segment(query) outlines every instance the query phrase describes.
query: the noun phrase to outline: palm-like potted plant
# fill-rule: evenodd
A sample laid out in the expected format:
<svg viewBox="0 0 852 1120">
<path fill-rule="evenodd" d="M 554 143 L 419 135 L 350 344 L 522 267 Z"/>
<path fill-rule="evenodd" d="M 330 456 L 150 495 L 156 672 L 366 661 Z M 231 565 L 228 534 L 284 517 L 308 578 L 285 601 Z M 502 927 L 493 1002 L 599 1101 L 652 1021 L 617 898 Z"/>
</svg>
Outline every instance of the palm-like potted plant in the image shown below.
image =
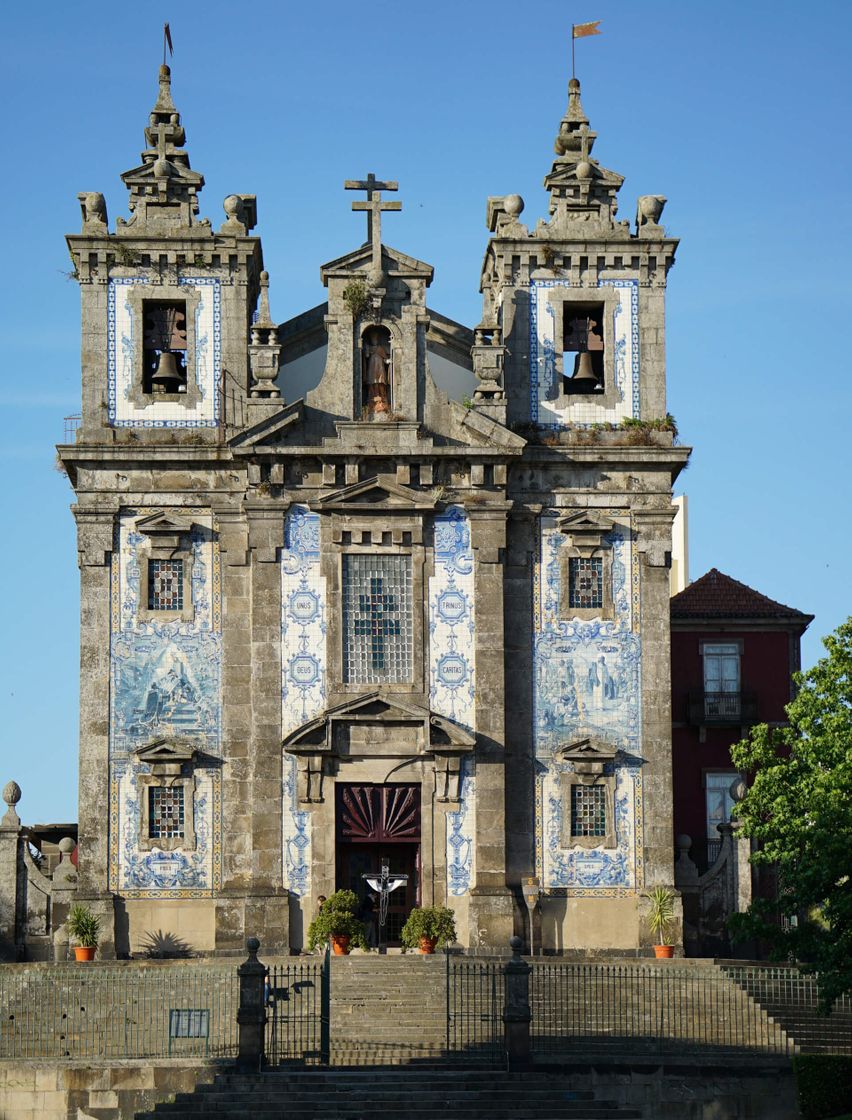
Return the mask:
<svg viewBox="0 0 852 1120">
<path fill-rule="evenodd" d="M 402 943 L 407 948 L 419 948 L 422 954 L 433 954 L 437 946 L 443 946 L 457 939 L 453 911 L 444 907 L 432 906 L 434 907 L 415 907 L 411 912 L 402 930 Z"/>
<path fill-rule="evenodd" d="M 647 892 L 646 897 L 650 903 L 648 922 L 653 935 L 658 938 L 658 943 L 654 944 L 655 958 L 672 958 L 674 953 L 674 946 L 666 940 L 675 920 L 674 904 L 675 900 L 675 893 L 667 887 L 658 886 Z"/>
<path fill-rule="evenodd" d="M 100 922 L 98 918 L 89 907 L 79 903 L 72 906 L 67 919 L 67 926 L 69 934 L 77 943 L 74 947 L 76 961 L 89 961 L 93 960 L 98 943 Z"/>
<path fill-rule="evenodd" d="M 355 915 L 358 905 L 358 899 L 355 893 L 349 890 L 338 890 L 325 901 L 309 926 L 308 935 L 308 945 L 311 950 L 326 943 L 330 938 L 335 955 L 347 955 L 352 944 L 366 949 L 365 929 L 363 924 Z"/>
</svg>

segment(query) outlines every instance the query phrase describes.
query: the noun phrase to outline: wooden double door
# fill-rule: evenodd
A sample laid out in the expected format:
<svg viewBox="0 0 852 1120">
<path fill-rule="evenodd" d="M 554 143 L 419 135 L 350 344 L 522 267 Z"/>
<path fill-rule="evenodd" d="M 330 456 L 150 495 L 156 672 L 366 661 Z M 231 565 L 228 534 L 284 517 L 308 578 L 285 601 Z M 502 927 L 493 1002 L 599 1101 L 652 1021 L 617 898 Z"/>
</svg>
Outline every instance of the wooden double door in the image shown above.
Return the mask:
<svg viewBox="0 0 852 1120">
<path fill-rule="evenodd" d="M 386 925 L 379 937 L 389 945 L 399 945 L 402 927 L 412 908 L 418 904 L 420 883 L 421 798 L 419 784 L 388 783 L 384 784 L 336 783 L 336 888 L 353 890 L 362 902 L 371 889 L 364 875 L 380 875 L 383 862 L 387 863 L 391 877 L 402 874 L 408 876 L 407 883 L 390 894 Z"/>
</svg>

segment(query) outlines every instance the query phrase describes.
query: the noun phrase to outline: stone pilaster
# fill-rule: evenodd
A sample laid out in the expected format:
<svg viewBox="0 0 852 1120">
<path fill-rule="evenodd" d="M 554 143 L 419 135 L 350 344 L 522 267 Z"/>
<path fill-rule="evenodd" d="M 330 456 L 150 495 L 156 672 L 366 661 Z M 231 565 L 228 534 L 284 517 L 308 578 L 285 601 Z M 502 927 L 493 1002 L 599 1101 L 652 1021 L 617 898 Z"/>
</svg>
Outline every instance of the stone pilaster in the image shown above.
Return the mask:
<svg viewBox="0 0 852 1120">
<path fill-rule="evenodd" d="M 21 794 L 20 787 L 11 781 L 4 787 L 3 794 L 7 807 L 5 814 L 0 820 L 0 961 L 16 961 L 19 941 L 18 926 L 18 855 L 21 825 L 15 806 Z"/>
<path fill-rule="evenodd" d="M 504 567 L 508 502 L 497 507 L 469 510 L 475 574 L 476 630 L 476 791 L 475 886 L 471 889 L 470 906 L 471 944 L 504 948 L 513 930 L 513 901 L 506 884 L 505 764 Z"/>
<path fill-rule="evenodd" d="M 78 506 L 74 509 L 78 531 L 78 553 L 81 577 L 79 820 L 78 829 L 78 896 L 94 909 L 101 920 L 99 956 L 110 957 L 115 953 L 114 909 L 112 896 L 109 892 L 109 850 L 110 790 L 109 727 L 111 566 L 114 535 L 114 512 L 110 510 L 89 510 Z"/>
</svg>

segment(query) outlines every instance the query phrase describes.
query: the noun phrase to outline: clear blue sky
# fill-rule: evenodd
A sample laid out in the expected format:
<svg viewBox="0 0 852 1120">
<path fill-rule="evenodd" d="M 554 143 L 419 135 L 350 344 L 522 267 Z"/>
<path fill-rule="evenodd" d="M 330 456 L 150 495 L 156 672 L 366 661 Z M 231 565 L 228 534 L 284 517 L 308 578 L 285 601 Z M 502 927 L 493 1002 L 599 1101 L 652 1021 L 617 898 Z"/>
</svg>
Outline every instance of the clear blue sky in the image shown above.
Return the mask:
<svg viewBox="0 0 852 1120">
<path fill-rule="evenodd" d="M 21 813 L 27 821 L 76 820 L 78 580 L 69 483 L 52 468 L 63 416 L 79 409 L 79 302 L 62 235 L 79 229 L 78 190 L 104 191 L 112 224 L 127 208 L 119 173 L 136 165 L 156 87 L 162 22 L 169 18 L 174 36 L 173 91 L 187 130 L 192 165 L 207 177 L 201 211 L 219 225 L 226 193 L 256 193 L 274 314 L 282 320 L 324 300 L 318 266 L 361 243 L 365 229 L 341 183 L 370 171 L 399 180 L 403 212 L 385 217 L 386 241 L 436 267 L 429 305 L 470 325 L 479 320 L 478 272 L 486 239 L 486 196 L 521 192 L 530 224 L 547 213 L 542 178 L 551 166 L 553 138 L 565 106 L 570 23 L 601 19 L 603 35 L 577 43 L 585 107 L 599 136 L 594 156 L 625 176 L 620 216 L 632 218 L 637 194 L 666 194 L 665 224 L 682 242 L 668 288 L 668 373 L 671 410 L 695 456 L 680 485 L 690 495 L 691 576 L 714 567 L 816 617 L 802 649 L 805 666 L 822 654 L 819 638 L 850 614 L 850 198 L 850 157 L 852 2 L 745 0 L 654 2 L 515 0 L 288 4 L 259 2 L 244 6 L 207 0 L 204 4 L 14 4 L 3 17 L 6 185 L 2 341 L 3 589 L 0 784 L 14 776 L 24 789 Z"/>
</svg>

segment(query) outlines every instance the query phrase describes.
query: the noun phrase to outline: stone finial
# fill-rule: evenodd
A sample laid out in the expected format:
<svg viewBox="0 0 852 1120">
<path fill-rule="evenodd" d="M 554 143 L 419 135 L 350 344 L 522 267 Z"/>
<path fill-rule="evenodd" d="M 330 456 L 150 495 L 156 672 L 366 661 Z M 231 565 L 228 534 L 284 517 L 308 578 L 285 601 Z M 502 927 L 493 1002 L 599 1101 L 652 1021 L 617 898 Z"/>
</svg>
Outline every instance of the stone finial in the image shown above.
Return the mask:
<svg viewBox="0 0 852 1120">
<path fill-rule="evenodd" d="M 21 823 L 15 807 L 20 800 L 22 793 L 21 789 L 17 782 L 11 780 L 3 787 L 2 796 L 7 806 L 7 810 L 2 819 L 2 825 L 12 827 L 16 827 Z"/>
<path fill-rule="evenodd" d="M 251 342 L 249 346 L 250 367 L 254 381 L 248 395 L 253 399 L 280 399 L 280 391 L 275 383 L 280 369 L 281 347 L 278 336 L 278 329 L 271 317 L 269 298 L 269 274 L 265 270 L 260 273 L 260 292 L 257 316 L 251 327 Z"/>
<path fill-rule="evenodd" d="M 108 232 L 108 222 L 106 202 L 103 194 L 98 192 L 80 192 L 77 196 L 80 202 L 83 222 L 82 233 L 95 233 L 102 234 Z"/>
<path fill-rule="evenodd" d="M 637 198 L 637 213 L 636 217 L 637 235 L 642 236 L 664 236 L 664 230 L 660 223 L 660 219 L 667 200 L 665 196 L 657 195 L 648 195 Z"/>
<path fill-rule="evenodd" d="M 582 160 L 587 160 L 598 134 L 589 130 L 589 120 L 584 111 L 581 100 L 581 89 L 579 80 L 572 78 L 569 82 L 569 99 L 568 106 L 560 124 L 560 128 L 554 144 L 554 151 L 559 157 L 577 153 Z"/>
<path fill-rule="evenodd" d="M 256 195 L 229 194 L 223 201 L 223 208 L 227 219 L 220 228 L 220 233 L 244 236 L 257 224 L 257 216 Z"/>
</svg>

